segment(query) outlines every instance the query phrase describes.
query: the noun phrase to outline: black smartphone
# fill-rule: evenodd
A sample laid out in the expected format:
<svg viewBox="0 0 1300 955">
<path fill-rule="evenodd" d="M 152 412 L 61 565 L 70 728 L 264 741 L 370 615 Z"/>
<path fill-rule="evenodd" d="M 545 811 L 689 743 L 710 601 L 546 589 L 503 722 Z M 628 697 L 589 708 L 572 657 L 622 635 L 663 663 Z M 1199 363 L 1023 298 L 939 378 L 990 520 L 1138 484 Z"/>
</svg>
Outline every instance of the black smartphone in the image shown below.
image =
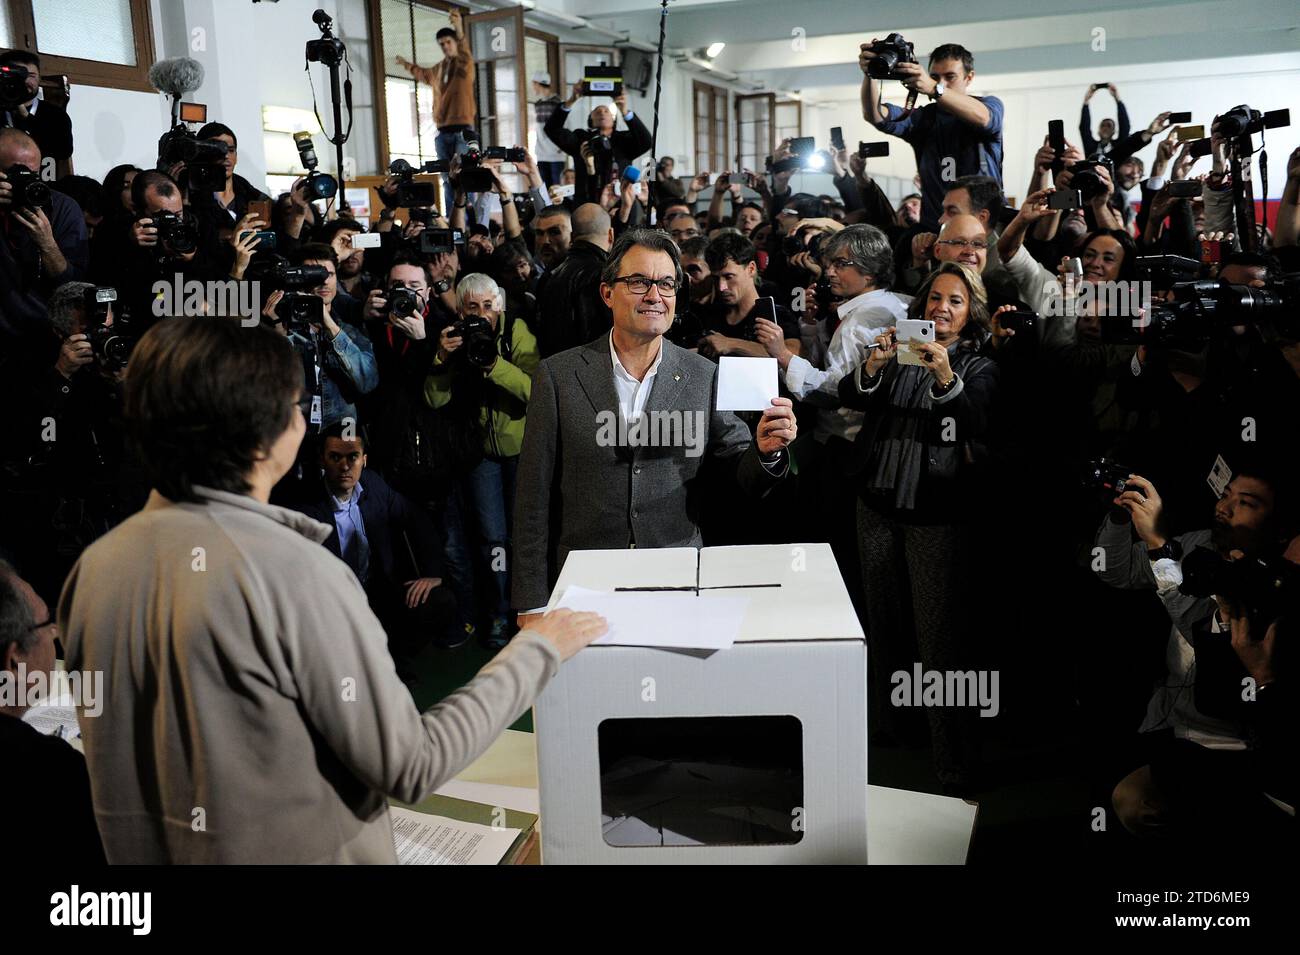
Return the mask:
<svg viewBox="0 0 1300 955">
<path fill-rule="evenodd" d="M 1190 111 L 1184 112 L 1171 112 L 1169 116 L 1170 125 L 1188 123 L 1191 121 L 1192 115 Z"/>
<path fill-rule="evenodd" d="M 996 316 L 1001 327 L 1019 332 L 1035 329 L 1038 317 L 1035 312 L 1024 310 L 1009 311 Z"/>
<path fill-rule="evenodd" d="M 798 137 L 791 140 L 790 145 L 790 149 L 793 155 L 801 157 L 809 155 L 815 151 L 815 137 Z"/>
<path fill-rule="evenodd" d="M 830 141 L 833 148 L 838 149 L 844 149 L 845 145 L 843 135 L 842 127 L 832 127 L 830 131 Z"/>
<path fill-rule="evenodd" d="M 1168 184 L 1168 195 L 1172 197 L 1185 198 L 1196 197 L 1202 195 L 1202 185 L 1200 181 L 1193 179 L 1170 181 Z"/>
<path fill-rule="evenodd" d="M 1093 83 L 1093 90 L 1099 89 L 1108 88 L 1109 84 L 1108 82 Z"/>
<path fill-rule="evenodd" d="M 889 142 L 859 142 L 858 155 L 862 158 L 868 158 L 889 156 Z"/>
<path fill-rule="evenodd" d="M 1080 191 L 1073 189 L 1059 189 L 1048 196 L 1048 208 L 1053 210 L 1070 211 L 1080 208 L 1082 204 Z"/>
<path fill-rule="evenodd" d="M 259 230 L 253 233 L 259 241 L 257 248 L 259 251 L 266 250 L 275 250 L 277 245 L 277 232 L 266 230 Z M 242 235 L 248 235 L 250 230 L 246 230 Z"/>
<path fill-rule="evenodd" d="M 1209 155 L 1212 147 L 1210 137 L 1191 141 L 1188 151 L 1188 155 L 1194 158 Z"/>
<path fill-rule="evenodd" d="M 421 253 L 429 255 L 454 252 L 457 245 L 464 245 L 464 236 L 460 230 L 444 229 L 424 229 L 419 236 Z"/>
</svg>

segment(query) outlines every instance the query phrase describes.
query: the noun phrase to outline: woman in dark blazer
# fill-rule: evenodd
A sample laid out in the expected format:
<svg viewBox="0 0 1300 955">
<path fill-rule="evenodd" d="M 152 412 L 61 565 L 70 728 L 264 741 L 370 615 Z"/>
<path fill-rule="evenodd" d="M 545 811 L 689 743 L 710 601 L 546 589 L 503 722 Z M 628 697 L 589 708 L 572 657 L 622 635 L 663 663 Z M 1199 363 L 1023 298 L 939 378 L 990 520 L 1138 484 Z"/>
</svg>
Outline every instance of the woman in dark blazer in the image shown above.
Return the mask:
<svg viewBox="0 0 1300 955">
<path fill-rule="evenodd" d="M 935 322 L 934 342 L 900 345 L 892 328 L 878 339 L 868 358 L 839 384 L 841 404 L 866 413 L 855 445 L 848 478 L 858 485 L 858 535 L 866 597 L 867 627 L 873 662 L 873 713 L 885 735 L 905 729 L 901 706 L 913 704 L 914 663 L 919 660 L 925 672 L 969 670 L 973 656 L 966 632 L 973 610 L 967 599 L 978 563 L 971 518 L 979 497 L 978 470 L 998 379 L 997 365 L 980 353 L 990 326 L 986 292 L 978 274 L 956 263 L 943 263 L 920 288 L 909 310 L 909 318 Z M 979 752 L 974 732 L 975 701 L 967 699 L 965 708 L 927 707 L 937 774 L 948 793 L 965 794 L 972 791 Z M 898 363 L 899 349 L 908 349 L 922 360 L 920 365 Z M 891 678 L 901 671 L 908 680 Z"/>
</svg>

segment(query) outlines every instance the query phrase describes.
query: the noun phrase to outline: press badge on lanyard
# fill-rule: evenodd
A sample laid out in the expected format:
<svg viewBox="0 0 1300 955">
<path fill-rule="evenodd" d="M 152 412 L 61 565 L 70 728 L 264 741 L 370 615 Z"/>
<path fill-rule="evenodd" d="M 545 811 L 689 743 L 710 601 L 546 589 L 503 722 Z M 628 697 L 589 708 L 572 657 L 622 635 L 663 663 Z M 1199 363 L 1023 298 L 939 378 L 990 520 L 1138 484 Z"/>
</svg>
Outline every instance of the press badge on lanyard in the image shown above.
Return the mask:
<svg viewBox="0 0 1300 955">
<path fill-rule="evenodd" d="M 318 426 L 322 423 L 323 417 L 323 409 L 322 396 L 320 392 L 320 364 L 318 359 L 313 361 L 316 386 L 312 397 L 310 413 L 310 424 Z"/>
</svg>

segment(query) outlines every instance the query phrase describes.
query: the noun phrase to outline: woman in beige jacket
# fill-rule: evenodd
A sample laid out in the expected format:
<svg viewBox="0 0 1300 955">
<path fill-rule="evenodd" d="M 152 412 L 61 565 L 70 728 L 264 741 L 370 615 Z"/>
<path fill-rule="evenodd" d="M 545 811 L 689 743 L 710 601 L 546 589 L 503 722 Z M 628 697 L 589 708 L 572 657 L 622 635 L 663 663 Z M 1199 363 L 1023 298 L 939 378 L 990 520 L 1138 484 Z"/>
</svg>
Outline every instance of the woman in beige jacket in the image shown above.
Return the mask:
<svg viewBox="0 0 1300 955">
<path fill-rule="evenodd" d="M 79 714 L 97 819 L 109 863 L 320 863 L 396 861 L 386 797 L 417 802 L 465 767 L 529 706 L 563 661 L 606 630 L 602 617 L 556 610 L 522 632 L 466 686 L 422 714 L 397 676 L 382 629 L 349 567 L 320 545 L 331 529 L 307 516 L 268 504 L 271 488 L 293 465 L 306 427 L 297 404 L 302 383 L 301 365 L 284 339 L 268 329 L 205 318 L 165 320 L 154 326 L 135 348 L 126 383 L 125 412 L 132 438 L 150 470 L 154 490 L 145 508 L 87 548 L 66 582 L 58 611 L 70 670 L 103 671 L 106 690 L 101 715 Z"/>
</svg>

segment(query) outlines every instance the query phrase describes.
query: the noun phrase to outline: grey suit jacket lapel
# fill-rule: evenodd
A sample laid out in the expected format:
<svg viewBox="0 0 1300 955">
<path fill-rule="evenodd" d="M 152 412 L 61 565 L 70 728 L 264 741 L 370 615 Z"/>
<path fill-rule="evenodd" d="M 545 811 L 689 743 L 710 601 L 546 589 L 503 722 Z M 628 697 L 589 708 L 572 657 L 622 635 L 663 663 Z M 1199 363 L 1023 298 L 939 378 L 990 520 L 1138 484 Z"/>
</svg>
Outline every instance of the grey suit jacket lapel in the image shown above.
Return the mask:
<svg viewBox="0 0 1300 955">
<path fill-rule="evenodd" d="M 684 351 L 664 338 L 661 344 L 663 351 L 662 359 L 645 404 L 646 411 L 663 410 L 671 410 L 675 401 L 687 382 L 687 371 L 683 357 Z"/>
<path fill-rule="evenodd" d="M 584 346 L 580 354 L 582 361 L 576 372 L 579 382 L 595 412 L 612 411 L 617 414 L 619 409 L 619 402 L 613 379 L 613 371 L 609 351 L 609 338 L 608 334 Z"/>
</svg>

